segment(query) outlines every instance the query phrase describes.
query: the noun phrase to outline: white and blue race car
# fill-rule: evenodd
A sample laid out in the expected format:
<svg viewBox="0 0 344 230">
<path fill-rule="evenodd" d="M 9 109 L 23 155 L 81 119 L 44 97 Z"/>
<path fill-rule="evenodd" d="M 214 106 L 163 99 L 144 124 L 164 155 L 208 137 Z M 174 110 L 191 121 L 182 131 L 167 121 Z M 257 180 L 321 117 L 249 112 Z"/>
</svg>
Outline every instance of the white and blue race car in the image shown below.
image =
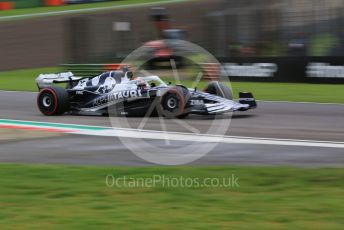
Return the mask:
<svg viewBox="0 0 344 230">
<path fill-rule="evenodd" d="M 100 114 L 98 115 L 113 114 L 127 116 L 162 116 L 172 118 L 181 118 L 185 117 L 189 114 L 194 114 L 207 115 L 238 111 L 244 111 L 258 107 L 256 101 L 250 92 L 242 92 L 238 94 L 240 98 L 238 102 L 233 100 L 231 90 L 222 83 L 215 81 L 210 82 L 204 91 L 200 91 L 195 88 L 188 88 L 182 85 L 175 85 L 167 84 L 161 80 L 158 76 L 149 76 L 133 78 L 133 73 L 129 71 L 116 70 L 103 73 L 94 77 L 81 77 L 75 76 L 70 72 L 55 74 L 40 74 L 36 80 L 39 91 L 37 99 L 37 104 L 40 111 L 45 115 L 60 115 L 65 113 L 76 114 Z M 54 85 L 54 83 L 67 83 L 65 88 Z"/>
</svg>

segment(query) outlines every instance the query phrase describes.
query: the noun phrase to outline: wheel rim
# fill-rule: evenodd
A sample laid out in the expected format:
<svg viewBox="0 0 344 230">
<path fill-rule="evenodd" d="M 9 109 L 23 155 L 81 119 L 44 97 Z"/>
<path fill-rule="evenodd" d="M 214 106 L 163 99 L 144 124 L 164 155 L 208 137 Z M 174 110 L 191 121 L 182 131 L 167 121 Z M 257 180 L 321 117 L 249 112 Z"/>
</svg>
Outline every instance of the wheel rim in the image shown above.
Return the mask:
<svg viewBox="0 0 344 230">
<path fill-rule="evenodd" d="M 169 109 L 175 109 L 177 106 L 177 100 L 174 98 L 169 98 L 167 101 L 167 105 Z"/>
<path fill-rule="evenodd" d="M 51 97 L 50 97 L 47 95 L 45 95 L 42 99 L 43 106 L 48 108 L 49 107 L 52 105 L 52 101 Z"/>
<path fill-rule="evenodd" d="M 180 99 L 177 94 L 173 93 L 172 93 L 168 95 L 163 99 L 163 103 L 162 105 L 164 110 L 170 112 L 174 113 L 175 112 L 179 110 L 180 106 Z"/>
</svg>

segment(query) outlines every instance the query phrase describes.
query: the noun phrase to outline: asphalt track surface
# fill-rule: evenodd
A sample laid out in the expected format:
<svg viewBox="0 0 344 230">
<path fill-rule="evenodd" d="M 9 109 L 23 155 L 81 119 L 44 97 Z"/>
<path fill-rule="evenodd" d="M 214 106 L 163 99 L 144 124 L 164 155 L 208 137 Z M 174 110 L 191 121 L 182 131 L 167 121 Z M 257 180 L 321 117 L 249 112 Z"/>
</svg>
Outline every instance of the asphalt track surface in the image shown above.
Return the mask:
<svg viewBox="0 0 344 230">
<path fill-rule="evenodd" d="M 271 102 L 259 102 L 259 107 L 252 111 L 236 113 L 232 116 L 222 116 L 215 120 L 211 117 L 191 116 L 178 123 L 170 120 L 163 120 L 165 125 L 161 126 L 161 118 L 151 118 L 143 122 L 142 118 L 113 118 L 94 116 L 77 116 L 67 115 L 55 117 L 48 117 L 41 115 L 36 106 L 36 93 L 0 91 L 0 118 L 9 119 L 77 124 L 134 128 L 141 127 L 148 130 L 164 130 L 182 132 L 196 131 L 202 133 L 207 132 L 211 123 L 213 131 L 230 122 L 230 126 L 224 135 L 275 138 L 344 142 L 344 105 L 334 104 L 299 103 Z M 152 165 L 139 158 L 124 146 L 118 138 L 112 137 L 102 137 L 75 135 L 64 135 L 64 136 L 33 139 L 4 141 L 0 142 L 0 162 L 62 163 L 67 164 L 100 165 Z M 251 165 L 292 165 L 312 167 L 325 166 L 344 166 L 344 153 L 342 148 L 322 148 L 316 147 L 240 144 L 229 144 L 221 143 L 205 156 L 191 164 L 212 165 L 236 164 Z M 168 147 L 177 148 L 189 143 L 182 141 L 170 141 Z M 161 140 L 147 140 L 150 144 L 164 148 L 165 143 Z"/>
</svg>

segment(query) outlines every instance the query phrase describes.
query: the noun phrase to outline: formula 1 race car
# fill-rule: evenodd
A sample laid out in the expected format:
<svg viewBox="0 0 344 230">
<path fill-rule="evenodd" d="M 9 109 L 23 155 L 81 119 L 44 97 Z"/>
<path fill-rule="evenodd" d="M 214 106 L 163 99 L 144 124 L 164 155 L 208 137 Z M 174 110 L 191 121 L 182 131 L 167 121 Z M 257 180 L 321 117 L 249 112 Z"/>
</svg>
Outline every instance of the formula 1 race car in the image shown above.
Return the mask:
<svg viewBox="0 0 344 230">
<path fill-rule="evenodd" d="M 36 80 L 39 91 L 37 99 L 37 104 L 40 111 L 45 115 L 60 115 L 66 112 L 73 114 L 91 114 L 101 115 L 110 114 L 126 116 L 163 116 L 171 118 L 182 118 L 190 114 L 198 114 L 203 115 L 218 114 L 235 111 L 244 111 L 257 107 L 256 102 L 251 93 L 245 92 L 241 92 L 239 102 L 233 101 L 231 91 L 228 87 L 221 83 L 216 81 L 210 82 L 204 91 L 187 88 L 182 85 L 173 85 L 164 83 L 158 76 L 150 76 L 133 78 L 133 73 L 129 71 L 123 71 L 118 70 L 114 71 L 106 72 L 98 76 L 92 77 L 81 77 L 75 76 L 70 72 L 55 74 L 40 74 Z M 66 87 L 64 88 L 54 85 L 54 83 L 65 83 Z"/>
</svg>

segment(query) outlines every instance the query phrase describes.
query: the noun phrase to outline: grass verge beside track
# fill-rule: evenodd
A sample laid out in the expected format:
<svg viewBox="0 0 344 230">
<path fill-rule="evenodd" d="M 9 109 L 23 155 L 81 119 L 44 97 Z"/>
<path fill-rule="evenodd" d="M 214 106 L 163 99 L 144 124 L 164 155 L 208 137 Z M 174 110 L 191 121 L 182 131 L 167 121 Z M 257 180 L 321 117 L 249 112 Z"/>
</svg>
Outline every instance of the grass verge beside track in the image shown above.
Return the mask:
<svg viewBox="0 0 344 230">
<path fill-rule="evenodd" d="M 344 92 L 342 84 L 314 84 L 292 83 L 267 83 L 245 82 L 232 82 L 232 88 L 236 97 L 239 91 L 252 91 L 257 100 L 282 101 L 309 102 L 336 103 L 344 103 Z M 41 73 L 56 73 L 64 70 L 55 66 L 51 68 L 46 68 L 28 69 L 12 71 L 0 72 L 0 90 L 31 91 L 37 91 L 37 88 L 35 84 L 35 78 Z M 205 87 L 206 83 L 202 82 L 198 88 L 201 88 Z M 191 82 L 185 82 L 185 84 L 191 85 Z"/>
<path fill-rule="evenodd" d="M 26 91 L 37 91 L 37 87 L 35 81 L 35 80 L 39 74 L 44 73 L 57 73 L 63 71 L 62 68 L 56 67 L 47 67 L 49 68 L 44 68 L 26 69 L 11 71 L 0 72 L 0 90 Z"/>
<path fill-rule="evenodd" d="M 136 168 L 122 167 L 84 167 L 45 165 L 0 164 L 0 171 L 1 175 L 0 180 L 0 224 L 8 229 L 34 229 L 39 228 L 76 229 L 135 229 L 196 229 L 273 229 L 342 229 L 344 208 L 342 200 L 344 192 L 344 169 L 309 169 L 274 167 L 141 167 Z M 165 176 L 165 186 L 168 178 L 198 178 L 201 182 L 206 178 L 228 178 L 233 174 L 237 179 L 238 187 L 164 187 L 162 181 L 150 187 L 127 188 L 123 187 L 107 187 L 105 183 L 106 174 L 118 178 L 128 177 L 130 181 L 139 181 L 143 178 L 151 178 L 155 175 Z"/>
<path fill-rule="evenodd" d="M 343 89 L 344 85 L 340 84 L 321 84 L 299 83 L 268 83 L 246 82 L 232 82 L 233 89 L 237 96 L 238 92 L 247 90 L 253 92 L 254 96 L 259 100 L 276 101 L 310 102 L 333 103 L 344 103 L 344 91 Z"/>
</svg>

